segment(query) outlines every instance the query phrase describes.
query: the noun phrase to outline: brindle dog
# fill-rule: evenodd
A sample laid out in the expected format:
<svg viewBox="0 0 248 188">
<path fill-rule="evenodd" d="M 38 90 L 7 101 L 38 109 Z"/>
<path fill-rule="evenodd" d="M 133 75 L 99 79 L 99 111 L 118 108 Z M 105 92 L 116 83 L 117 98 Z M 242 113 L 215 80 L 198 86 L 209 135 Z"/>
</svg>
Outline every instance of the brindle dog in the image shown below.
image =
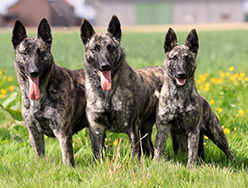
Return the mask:
<svg viewBox="0 0 248 188">
<path fill-rule="evenodd" d="M 164 62 L 164 83 L 161 91 L 158 108 L 157 125 L 157 133 L 155 143 L 155 159 L 160 159 L 163 155 L 165 150 L 166 140 L 169 133 L 171 133 L 173 145 L 173 149 L 175 153 L 186 152 L 188 149 L 188 168 L 197 163 L 197 154 L 204 159 L 204 153 L 203 134 L 210 138 L 226 155 L 228 157 L 235 158 L 232 152 L 229 148 L 226 136 L 217 117 L 211 109 L 209 104 L 205 98 L 198 94 L 195 84 L 195 79 L 194 74 L 196 67 L 196 63 L 195 61 L 199 47 L 197 34 L 195 28 L 188 34 L 185 45 L 177 45 L 177 38 L 175 32 L 170 28 L 166 35 L 164 45 L 164 50 L 166 58 Z"/>
<path fill-rule="evenodd" d="M 89 123 L 89 133 L 94 159 L 98 159 L 103 156 L 105 135 L 106 130 L 119 133 L 127 133 L 131 142 L 132 158 L 137 154 L 139 158 L 141 154 L 140 142 L 140 137 L 144 137 L 141 142 L 143 151 L 146 155 L 153 154 L 153 146 L 151 139 L 152 127 L 156 119 L 156 110 L 158 102 L 159 93 L 163 82 L 163 67 L 150 67 L 142 69 L 138 71 L 129 65 L 125 59 L 125 54 L 120 45 L 122 35 L 120 22 L 116 16 L 113 16 L 109 24 L 107 32 L 100 33 L 96 33 L 90 23 L 85 19 L 81 26 L 81 37 L 82 41 L 85 46 L 85 55 L 84 64 L 86 71 L 86 93 L 87 103 L 86 112 Z"/>
<path fill-rule="evenodd" d="M 42 19 L 38 28 L 38 37 L 27 37 L 26 30 L 22 23 L 17 20 L 13 29 L 12 42 L 16 54 L 14 63 L 17 74 L 18 81 L 22 92 L 22 115 L 28 129 L 30 141 L 34 151 L 36 159 L 45 155 L 45 151 L 44 134 L 50 137 L 57 137 L 60 143 L 62 152 L 63 162 L 72 166 L 74 166 L 73 150 L 72 143 L 72 135 L 88 125 L 85 110 L 86 105 L 84 69 L 72 71 L 55 65 L 51 51 L 52 37 L 50 27 L 46 19 Z"/>
</svg>

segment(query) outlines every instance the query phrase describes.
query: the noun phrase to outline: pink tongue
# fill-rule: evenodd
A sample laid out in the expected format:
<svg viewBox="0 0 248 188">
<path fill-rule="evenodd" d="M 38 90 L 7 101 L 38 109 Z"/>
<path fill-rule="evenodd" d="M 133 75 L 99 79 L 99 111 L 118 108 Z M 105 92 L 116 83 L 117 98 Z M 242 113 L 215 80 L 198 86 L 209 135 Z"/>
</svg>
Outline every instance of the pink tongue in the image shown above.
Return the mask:
<svg viewBox="0 0 248 188">
<path fill-rule="evenodd" d="M 111 71 L 98 71 L 98 73 L 101 79 L 101 86 L 104 91 L 110 90 L 112 85 L 111 76 Z"/>
<path fill-rule="evenodd" d="M 39 77 L 29 77 L 28 75 L 29 83 L 29 95 L 30 99 L 34 100 L 35 99 L 39 99 L 40 97 L 39 82 Z"/>
<path fill-rule="evenodd" d="M 177 84 L 181 86 L 185 84 L 186 79 L 177 79 L 176 77 Z"/>
</svg>

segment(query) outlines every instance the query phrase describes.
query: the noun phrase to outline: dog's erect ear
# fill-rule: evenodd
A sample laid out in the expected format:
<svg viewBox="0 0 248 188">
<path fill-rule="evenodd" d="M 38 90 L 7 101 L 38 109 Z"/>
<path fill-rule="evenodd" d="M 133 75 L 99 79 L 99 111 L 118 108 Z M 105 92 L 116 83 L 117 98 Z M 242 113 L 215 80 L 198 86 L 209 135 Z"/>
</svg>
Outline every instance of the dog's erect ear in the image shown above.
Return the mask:
<svg viewBox="0 0 248 188">
<path fill-rule="evenodd" d="M 177 37 L 173 29 L 171 28 L 169 28 L 167 33 L 165 37 L 164 46 L 164 52 L 165 54 L 173 49 L 177 44 Z"/>
<path fill-rule="evenodd" d="M 12 34 L 12 41 L 11 39 L 14 49 L 21 43 L 23 39 L 27 37 L 26 31 L 24 25 L 18 20 L 16 20 L 15 23 L 14 28 Z"/>
<path fill-rule="evenodd" d="M 81 34 L 80 35 L 82 41 L 85 46 L 91 38 L 95 33 L 95 32 L 92 26 L 89 22 L 88 20 L 84 19 L 82 22 L 80 29 Z"/>
<path fill-rule="evenodd" d="M 188 35 L 185 42 L 185 46 L 188 46 L 192 52 L 196 54 L 197 55 L 199 47 L 198 38 L 198 37 L 197 33 L 195 29 L 192 29 Z"/>
<path fill-rule="evenodd" d="M 119 20 L 117 16 L 115 14 L 114 17 L 113 15 L 109 24 L 107 32 L 108 31 L 110 33 L 120 42 L 122 37 L 121 25 Z"/>
<path fill-rule="evenodd" d="M 38 27 L 38 32 L 37 34 L 38 38 L 42 38 L 43 40 L 44 41 L 50 45 L 51 47 L 52 42 L 52 38 L 50 25 L 49 25 L 48 21 L 44 18 L 40 21 L 40 23 Z"/>
</svg>

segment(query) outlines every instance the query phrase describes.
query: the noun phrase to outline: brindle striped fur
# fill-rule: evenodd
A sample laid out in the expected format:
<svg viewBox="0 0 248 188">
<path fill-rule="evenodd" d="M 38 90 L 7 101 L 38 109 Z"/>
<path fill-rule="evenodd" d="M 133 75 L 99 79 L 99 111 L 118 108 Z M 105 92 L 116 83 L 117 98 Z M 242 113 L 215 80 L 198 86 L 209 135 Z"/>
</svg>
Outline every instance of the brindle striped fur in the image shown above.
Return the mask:
<svg viewBox="0 0 248 188">
<path fill-rule="evenodd" d="M 50 137 L 57 137 L 60 143 L 62 152 L 63 162 L 70 165 L 74 166 L 73 150 L 72 143 L 72 134 L 76 133 L 83 128 L 87 126 L 87 121 L 85 111 L 86 104 L 85 91 L 85 84 L 84 73 L 85 75 L 84 69 L 72 71 L 55 65 L 51 51 L 52 36 L 50 31 L 50 27 L 46 19 L 42 19 L 39 25 L 37 37 L 27 37 L 25 28 L 20 21 L 16 21 L 13 31 L 12 42 L 16 53 L 14 62 L 18 80 L 22 94 L 22 115 L 29 132 L 29 136 L 36 158 L 45 156 L 45 151 L 44 134 Z M 30 99 L 29 95 L 30 85 L 27 77 L 39 77 L 39 84 L 40 96 L 35 99 Z"/>
<path fill-rule="evenodd" d="M 204 153 L 203 134 L 210 138 L 226 155 L 228 157 L 235 158 L 232 152 L 229 148 L 226 136 L 220 124 L 218 119 L 210 107 L 209 103 L 200 95 L 199 95 L 195 86 L 195 79 L 194 74 L 196 67 L 196 63 L 195 61 L 199 47 L 198 42 L 198 38 L 195 28 L 188 34 L 185 45 L 177 45 L 177 38 L 175 32 L 170 28 L 165 38 L 164 47 L 166 58 L 164 62 L 164 83 L 161 92 L 159 101 L 157 121 L 157 133 L 155 143 L 155 159 L 160 159 L 163 155 L 165 150 L 166 140 L 169 133 L 171 133 L 173 145 L 173 149 L 175 153 L 185 152 L 188 151 L 188 168 L 197 163 L 197 154 L 204 159 Z"/>
<path fill-rule="evenodd" d="M 121 36 L 122 36 L 120 23 L 117 17 L 113 16 L 109 24 L 108 32 L 100 33 L 96 33 L 90 23 L 85 19 L 81 26 L 81 37 L 82 41 L 85 46 L 85 57 L 84 64 L 86 71 L 86 92 L 87 104 L 86 111 L 89 124 L 89 132 L 94 160 L 103 155 L 105 135 L 106 130 L 119 133 L 127 133 L 130 138 L 133 158 L 137 153 L 139 158 L 141 153 L 139 139 L 149 133 L 142 141 L 143 151 L 147 156 L 151 151 L 153 155 L 153 145 L 151 141 L 152 126 L 155 122 L 156 116 L 156 109 L 158 102 L 158 97 L 163 81 L 163 70 L 162 66 L 158 67 L 148 67 L 137 71 L 126 62 L 125 58 L 125 54 L 123 50 L 120 46 Z M 104 91 L 101 87 L 101 82 L 98 73 L 103 70 L 111 71 L 111 76 L 112 86 L 110 90 Z"/>
</svg>

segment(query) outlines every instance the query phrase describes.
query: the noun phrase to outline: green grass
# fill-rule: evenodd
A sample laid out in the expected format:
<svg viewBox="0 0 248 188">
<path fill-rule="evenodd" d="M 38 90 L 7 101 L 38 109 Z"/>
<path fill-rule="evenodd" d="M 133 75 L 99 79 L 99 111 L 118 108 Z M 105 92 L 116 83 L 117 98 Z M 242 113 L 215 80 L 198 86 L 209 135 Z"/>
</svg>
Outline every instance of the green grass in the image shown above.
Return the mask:
<svg viewBox="0 0 248 188">
<path fill-rule="evenodd" d="M 159 162 L 155 163 L 150 159 L 144 159 L 139 163 L 135 160 L 130 159 L 130 145 L 127 135 L 108 133 L 106 141 L 108 158 L 99 163 L 93 164 L 89 137 L 86 128 L 73 137 L 74 156 L 77 168 L 71 168 L 63 164 L 59 143 L 57 139 L 45 138 L 46 146 L 46 158 L 36 161 L 28 137 L 28 133 L 23 121 L 17 120 L 20 116 L 21 100 L 20 90 L 17 82 L 13 63 L 14 59 L 14 52 L 11 42 L 11 34 L 0 33 L 0 104 L 4 107 L 0 107 L 0 187 L 248 187 L 248 176 L 247 172 L 248 158 L 248 130 L 247 126 L 248 114 L 248 102 L 247 95 L 248 83 L 245 79 L 248 75 L 248 42 L 246 42 L 247 31 L 213 31 L 211 32 L 198 32 L 200 43 L 200 47 L 197 59 L 196 81 L 198 90 L 208 101 L 213 100 L 212 108 L 219 118 L 227 134 L 230 147 L 236 157 L 236 162 L 226 159 L 224 153 L 208 139 L 205 139 L 205 145 L 206 161 L 189 170 L 187 166 L 187 154 L 175 156 L 172 150 L 172 144 L 169 138 L 164 158 Z M 122 39 L 122 44 L 127 56 L 127 62 L 135 68 L 140 68 L 153 65 L 162 65 L 164 59 L 163 46 L 165 33 L 124 33 Z M 53 36 L 52 51 L 56 64 L 72 69 L 82 68 L 84 48 L 82 44 L 78 33 L 55 32 Z M 185 32 L 177 32 L 179 44 L 183 44 L 187 35 Z M 155 125 L 152 139 L 154 143 L 156 130 Z M 6 93 L 2 98 L 1 89 L 5 89 Z M 231 75 L 225 76 L 221 78 L 226 71 Z M 246 75 L 238 80 L 242 72 Z M 233 71 L 228 71 L 231 66 L 235 67 Z M 10 90 L 8 86 L 14 86 L 14 90 Z M 32 32 L 29 36 L 36 36 Z M 118 145 L 114 144 L 117 139 Z M 8 80 L 10 76 L 12 80 Z M 12 116 L 7 112 L 11 112 Z"/>
</svg>

